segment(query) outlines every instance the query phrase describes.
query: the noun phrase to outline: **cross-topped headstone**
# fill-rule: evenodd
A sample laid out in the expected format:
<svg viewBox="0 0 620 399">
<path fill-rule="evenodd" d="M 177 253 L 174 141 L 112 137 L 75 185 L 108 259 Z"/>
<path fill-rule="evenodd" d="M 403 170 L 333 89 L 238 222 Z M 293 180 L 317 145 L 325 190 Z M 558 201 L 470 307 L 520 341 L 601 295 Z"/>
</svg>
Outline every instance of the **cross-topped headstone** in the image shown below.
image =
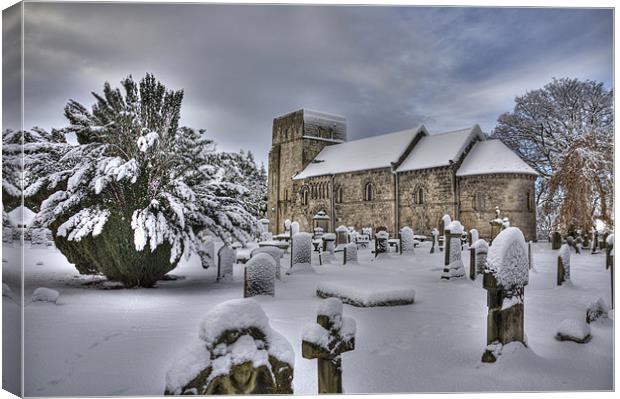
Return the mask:
<svg viewBox="0 0 620 399">
<path fill-rule="evenodd" d="M 485 273 L 483 279 L 483 286 L 487 291 L 487 304 L 488 308 L 487 325 L 487 346 L 482 358 L 482 362 L 495 362 L 500 354 L 503 345 L 516 341 L 526 345 L 523 323 L 524 319 L 524 309 L 523 305 L 524 293 L 524 287 L 528 284 L 529 278 L 527 248 L 523 234 L 517 227 L 508 227 L 497 235 L 488 253 Z"/>
<path fill-rule="evenodd" d="M 336 298 L 328 298 L 321 303 L 317 312 L 317 323 L 308 325 L 304 329 L 302 335 L 302 356 L 307 359 L 318 359 L 318 393 L 342 393 L 342 354 L 355 349 L 356 322 L 351 318 L 342 316 L 343 308 L 341 300 Z"/>
</svg>

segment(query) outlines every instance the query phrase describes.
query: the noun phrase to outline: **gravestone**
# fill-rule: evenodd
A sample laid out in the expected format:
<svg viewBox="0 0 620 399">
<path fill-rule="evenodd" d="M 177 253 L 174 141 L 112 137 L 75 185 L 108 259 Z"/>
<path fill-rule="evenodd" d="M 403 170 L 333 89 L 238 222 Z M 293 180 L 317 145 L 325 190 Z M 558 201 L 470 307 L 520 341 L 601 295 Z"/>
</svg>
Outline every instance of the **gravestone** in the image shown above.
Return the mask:
<svg viewBox="0 0 620 399">
<path fill-rule="evenodd" d="M 597 230 L 593 228 L 592 231 L 592 238 L 591 247 L 592 251 L 591 252 L 592 254 L 596 253 L 596 251 L 598 244 L 598 232 Z"/>
<path fill-rule="evenodd" d="M 337 228 L 336 229 L 336 247 L 339 248 L 344 245 L 348 244 L 349 240 L 349 231 L 347 227 L 342 225 Z"/>
<path fill-rule="evenodd" d="M 570 280 L 570 252 L 568 244 L 563 244 L 560 249 L 557 259 L 557 285 L 560 286 L 565 282 Z"/>
<path fill-rule="evenodd" d="M 387 254 L 389 250 L 388 240 L 389 238 L 389 234 L 384 230 L 380 230 L 382 231 L 378 231 L 375 235 L 375 248 L 374 252 L 376 258 L 380 254 Z"/>
<path fill-rule="evenodd" d="M 291 226 L 291 221 L 290 219 L 286 219 L 284 222 L 284 233 L 286 234 L 290 234 Z"/>
<path fill-rule="evenodd" d="M 438 240 L 438 246 L 440 251 L 443 251 L 443 249 L 445 245 L 445 230 L 447 226 L 452 222 L 451 218 L 449 215 L 445 214 L 441 219 L 438 224 L 439 235 Z"/>
<path fill-rule="evenodd" d="M 276 278 L 281 281 L 281 267 L 280 260 L 285 252 L 277 247 L 259 247 L 254 249 L 253 249 L 251 253 L 251 258 L 260 253 L 266 253 L 272 257 L 276 265 Z"/>
<path fill-rule="evenodd" d="M 552 250 L 556 250 L 560 248 L 562 244 L 562 238 L 560 233 L 556 231 L 551 233 L 552 246 Z"/>
<path fill-rule="evenodd" d="M 370 227 L 364 227 L 366 228 L 362 228 L 362 234 L 364 235 L 368 235 L 370 238 L 372 235 L 372 228 Z"/>
<path fill-rule="evenodd" d="M 435 228 L 433 228 L 431 232 L 432 238 L 432 245 L 430 251 L 430 253 L 435 253 L 435 249 L 438 245 L 438 243 L 439 231 Z"/>
<path fill-rule="evenodd" d="M 482 358 L 482 362 L 495 362 L 501 353 L 502 346 L 515 341 L 527 346 L 523 327 L 524 315 L 524 287 L 528 284 L 529 278 L 527 247 L 522 231 L 515 227 L 509 227 L 500 232 L 495 238 L 493 244 L 489 249 L 487 259 L 487 266 L 483 278 L 483 286 L 487 291 L 487 304 L 488 308 L 487 323 L 487 346 Z"/>
<path fill-rule="evenodd" d="M 578 255 L 580 252 L 579 248 L 575 239 L 573 236 L 567 236 L 566 238 L 566 242 L 568 246 L 573 248 Z"/>
<path fill-rule="evenodd" d="M 463 227 L 459 221 L 453 221 L 444 229 L 445 245 L 444 267 L 442 273 L 441 278 L 447 280 L 465 277 L 465 271 L 461 254 L 461 236 L 463 232 Z"/>
<path fill-rule="evenodd" d="M 468 245 L 470 246 L 479 239 L 479 233 L 477 229 L 471 229 L 469 232 L 468 236 L 469 242 L 468 240 Z"/>
<path fill-rule="evenodd" d="M 327 233 L 322 236 L 323 246 L 323 251 L 321 255 L 321 261 L 327 263 L 335 259 L 335 248 L 336 234 L 332 233 Z"/>
<path fill-rule="evenodd" d="M 291 245 L 291 269 L 296 265 L 311 265 L 312 241 L 312 237 L 310 233 L 303 232 L 299 232 L 292 236 Z"/>
<path fill-rule="evenodd" d="M 355 349 L 356 322 L 351 318 L 342 316 L 343 310 L 342 302 L 336 298 L 327 298 L 320 304 L 317 313 L 317 322 L 306 326 L 302 333 L 302 356 L 307 359 L 318 359 L 318 394 L 337 393 L 342 393 L 342 354 Z"/>
<path fill-rule="evenodd" d="M 207 269 L 212 266 L 215 266 L 215 245 L 214 240 L 209 235 L 205 237 L 201 237 L 200 247 L 198 250 L 198 254 L 200 258 L 202 267 L 205 269 Z"/>
<path fill-rule="evenodd" d="M 216 281 L 231 281 L 233 277 L 233 266 L 236 261 L 236 251 L 227 245 L 223 245 L 218 251 L 218 272 L 217 276 Z"/>
<path fill-rule="evenodd" d="M 245 264 L 244 273 L 244 298 L 262 295 L 266 295 L 275 296 L 275 291 L 276 264 L 271 255 L 264 253 L 260 253 L 253 257 Z"/>
<path fill-rule="evenodd" d="M 611 304 L 612 310 L 614 305 L 614 251 L 615 253 L 614 246 L 614 235 L 612 232 L 606 239 L 606 244 L 605 248 L 606 254 L 606 269 L 610 269 L 611 285 Z"/>
<path fill-rule="evenodd" d="M 414 233 L 412 229 L 406 226 L 399 231 L 400 245 L 399 244 L 401 256 L 404 253 L 410 254 L 414 253 L 415 242 L 414 237 Z"/>
<path fill-rule="evenodd" d="M 478 239 L 473 243 L 469 249 L 470 251 L 470 271 L 469 276 L 471 280 L 475 280 L 478 274 L 483 274 L 485 270 L 486 266 L 486 260 L 488 252 L 489 247 L 486 241 L 482 239 Z"/>
<path fill-rule="evenodd" d="M 260 228 L 261 226 L 261 231 L 259 239 L 261 241 L 270 241 L 273 239 L 273 235 L 269 232 L 269 226 L 270 222 L 269 219 L 264 218 L 260 220 L 259 219 Z"/>
<path fill-rule="evenodd" d="M 291 237 L 300 232 L 300 226 L 298 222 L 295 221 L 291 223 L 291 227 L 290 231 Z"/>
<path fill-rule="evenodd" d="M 357 245 L 354 243 L 349 243 L 344 246 L 343 264 L 357 263 L 358 259 L 357 252 Z"/>
<path fill-rule="evenodd" d="M 293 368 L 295 355 L 292 347 L 286 338 L 271 328 L 268 318 L 258 303 L 252 299 L 238 299 L 224 302 L 217 305 L 207 314 L 201 325 L 199 336 L 172 365 L 166 374 L 165 395 L 202 395 L 293 394 Z"/>
</svg>

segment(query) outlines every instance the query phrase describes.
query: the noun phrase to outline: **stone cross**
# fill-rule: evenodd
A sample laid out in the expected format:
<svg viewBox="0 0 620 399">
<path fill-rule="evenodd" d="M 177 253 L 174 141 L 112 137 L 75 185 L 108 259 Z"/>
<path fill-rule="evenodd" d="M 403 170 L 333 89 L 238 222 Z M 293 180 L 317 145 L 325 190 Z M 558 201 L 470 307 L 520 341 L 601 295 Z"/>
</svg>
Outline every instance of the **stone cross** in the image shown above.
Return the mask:
<svg viewBox="0 0 620 399">
<path fill-rule="evenodd" d="M 219 281 L 223 280 L 227 281 L 232 280 L 233 274 L 233 265 L 236 260 L 236 251 L 230 247 L 224 244 L 218 251 L 218 269 L 216 281 Z"/>
<path fill-rule="evenodd" d="M 355 322 L 352 318 L 342 316 L 342 302 L 336 298 L 328 298 L 323 301 L 319 307 L 317 314 L 317 323 L 305 326 L 302 336 L 302 356 L 307 359 L 318 359 L 318 394 L 333 393 L 342 393 L 342 354 L 355 349 L 355 333 L 356 327 Z"/>
<path fill-rule="evenodd" d="M 557 284 L 558 286 L 562 285 L 565 281 L 570 280 L 570 254 L 569 245 L 565 244 L 561 246 L 557 259 Z"/>
<path fill-rule="evenodd" d="M 487 291 L 487 304 L 488 308 L 487 323 L 487 346 L 482 358 L 482 362 L 494 363 L 501 353 L 502 346 L 515 341 L 520 342 L 526 346 L 524 327 L 524 288 L 529 280 L 529 271 L 526 242 L 522 233 L 517 227 L 508 227 L 496 236 L 493 244 L 489 249 L 487 264 L 483 278 L 483 286 Z"/>
</svg>

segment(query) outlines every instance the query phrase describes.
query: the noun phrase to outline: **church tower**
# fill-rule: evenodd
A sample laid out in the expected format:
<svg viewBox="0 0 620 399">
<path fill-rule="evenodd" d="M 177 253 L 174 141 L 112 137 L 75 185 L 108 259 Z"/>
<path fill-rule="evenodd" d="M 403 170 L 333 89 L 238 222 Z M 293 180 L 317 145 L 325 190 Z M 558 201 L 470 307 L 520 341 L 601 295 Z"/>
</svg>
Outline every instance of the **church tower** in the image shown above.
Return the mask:
<svg viewBox="0 0 620 399">
<path fill-rule="evenodd" d="M 273 119 L 272 138 L 272 145 L 269 154 L 268 177 L 268 207 L 267 216 L 270 221 L 270 230 L 275 234 L 282 231 L 284 220 L 295 214 L 295 208 L 300 202 L 299 194 L 302 184 L 298 181 L 293 181 L 292 177 L 304 169 L 325 146 L 346 142 L 346 121 L 345 117 L 304 109 L 296 111 Z"/>
</svg>

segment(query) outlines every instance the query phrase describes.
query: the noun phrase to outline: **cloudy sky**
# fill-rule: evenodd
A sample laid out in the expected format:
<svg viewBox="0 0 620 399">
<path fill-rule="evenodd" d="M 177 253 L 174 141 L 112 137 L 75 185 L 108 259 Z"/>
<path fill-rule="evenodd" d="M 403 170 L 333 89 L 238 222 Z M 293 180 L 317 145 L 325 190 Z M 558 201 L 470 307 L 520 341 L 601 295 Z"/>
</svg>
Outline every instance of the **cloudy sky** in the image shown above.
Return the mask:
<svg viewBox="0 0 620 399">
<path fill-rule="evenodd" d="M 549 9 L 293 6 L 154 4 L 65 4 L 27 3 L 25 7 L 25 127 L 40 126 L 45 128 L 64 127 L 63 107 L 69 97 L 92 105 L 91 91 L 100 91 L 105 80 L 115 85 L 128 74 L 138 78 L 151 71 L 169 87 L 185 89 L 182 124 L 207 130 L 223 150 L 252 149 L 260 160 L 267 159 L 273 117 L 304 107 L 347 116 L 349 140 L 411 127 L 423 122 L 431 131 L 465 127 L 479 122 L 485 132 L 491 131 L 499 114 L 512 109 L 514 97 L 546 84 L 553 77 L 573 77 L 602 81 L 611 89 L 613 81 L 613 21 L 610 9 Z M 5 113 L 4 128 L 16 123 Z M 5 96 L 11 86 L 5 79 Z"/>
</svg>

